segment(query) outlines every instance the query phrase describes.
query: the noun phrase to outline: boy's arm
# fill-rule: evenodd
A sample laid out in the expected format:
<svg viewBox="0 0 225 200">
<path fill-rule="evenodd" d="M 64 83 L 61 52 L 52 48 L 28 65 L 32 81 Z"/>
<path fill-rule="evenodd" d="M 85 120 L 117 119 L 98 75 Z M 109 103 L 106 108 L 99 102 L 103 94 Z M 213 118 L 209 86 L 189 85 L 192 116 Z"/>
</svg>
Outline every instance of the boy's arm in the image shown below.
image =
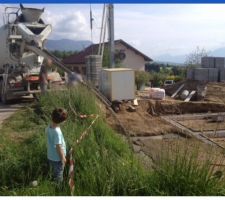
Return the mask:
<svg viewBox="0 0 225 200">
<path fill-rule="evenodd" d="M 62 147 L 61 149 L 61 144 L 56 144 L 56 148 L 57 152 L 58 153 L 61 160 L 64 165 L 66 164 L 66 158 L 64 154 Z"/>
</svg>

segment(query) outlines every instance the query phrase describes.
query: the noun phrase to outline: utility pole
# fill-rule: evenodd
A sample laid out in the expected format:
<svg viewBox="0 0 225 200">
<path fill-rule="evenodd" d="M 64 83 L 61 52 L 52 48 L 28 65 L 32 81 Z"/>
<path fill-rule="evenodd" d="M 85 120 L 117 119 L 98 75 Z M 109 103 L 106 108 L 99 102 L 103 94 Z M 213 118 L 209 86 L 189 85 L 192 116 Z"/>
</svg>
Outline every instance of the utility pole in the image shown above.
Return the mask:
<svg viewBox="0 0 225 200">
<path fill-rule="evenodd" d="M 113 68 L 115 67 L 114 52 L 115 54 L 114 38 L 114 8 L 113 4 L 108 4 L 108 30 L 109 42 L 110 58 L 110 66 L 108 67 Z"/>
</svg>

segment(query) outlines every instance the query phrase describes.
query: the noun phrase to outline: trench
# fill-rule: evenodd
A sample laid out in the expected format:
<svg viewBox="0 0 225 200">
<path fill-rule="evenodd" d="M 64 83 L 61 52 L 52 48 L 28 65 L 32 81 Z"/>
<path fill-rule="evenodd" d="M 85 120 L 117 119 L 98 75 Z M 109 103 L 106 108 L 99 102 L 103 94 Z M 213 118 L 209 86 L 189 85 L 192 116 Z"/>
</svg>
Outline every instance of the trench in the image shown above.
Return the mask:
<svg viewBox="0 0 225 200">
<path fill-rule="evenodd" d="M 202 124 L 207 123 L 212 117 L 219 116 L 225 116 L 225 104 L 206 102 L 192 102 L 174 101 L 168 100 L 160 101 L 144 100 L 140 100 L 135 112 L 129 112 L 127 108 L 130 104 L 129 102 L 125 102 L 121 105 L 120 112 L 115 114 L 119 122 L 125 128 L 134 152 L 137 155 L 143 160 L 146 166 L 153 166 L 155 162 L 161 153 L 162 152 L 175 147 L 183 148 L 185 146 L 203 146 L 204 152 L 208 151 L 212 147 L 217 147 L 214 149 L 224 150 L 225 147 L 225 122 L 219 122 L 224 125 L 215 131 L 215 129 L 197 130 L 197 131 L 182 123 L 188 120 L 192 120 L 193 124 L 197 120 L 203 120 Z M 219 123 L 208 122 L 210 125 L 215 126 Z"/>
</svg>

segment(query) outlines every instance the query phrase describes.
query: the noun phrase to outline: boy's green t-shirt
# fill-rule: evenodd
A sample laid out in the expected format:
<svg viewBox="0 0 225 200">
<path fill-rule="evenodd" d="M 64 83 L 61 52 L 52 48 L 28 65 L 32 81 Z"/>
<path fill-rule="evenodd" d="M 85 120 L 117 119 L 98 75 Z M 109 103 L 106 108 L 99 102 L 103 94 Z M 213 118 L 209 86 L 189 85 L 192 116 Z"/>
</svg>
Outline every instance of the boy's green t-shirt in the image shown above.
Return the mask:
<svg viewBox="0 0 225 200">
<path fill-rule="evenodd" d="M 56 144 L 61 144 L 61 146 L 63 150 L 65 155 L 66 155 L 66 144 L 61 130 L 60 127 L 52 128 L 49 125 L 46 129 L 47 139 L 47 156 L 49 160 L 56 161 L 61 161 L 61 160 L 56 148 Z"/>
</svg>

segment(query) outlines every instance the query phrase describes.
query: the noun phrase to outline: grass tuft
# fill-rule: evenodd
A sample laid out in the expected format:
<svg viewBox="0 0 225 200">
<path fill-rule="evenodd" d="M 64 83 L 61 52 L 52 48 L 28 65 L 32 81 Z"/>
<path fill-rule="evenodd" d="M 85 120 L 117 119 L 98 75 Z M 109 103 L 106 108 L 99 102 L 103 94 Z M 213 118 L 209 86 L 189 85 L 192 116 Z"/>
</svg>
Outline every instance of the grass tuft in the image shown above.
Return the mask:
<svg viewBox="0 0 225 200">
<path fill-rule="evenodd" d="M 17 113 L 11 118 L 4 123 L 2 130 L 0 148 L 0 195 L 64 195 L 71 195 L 66 180 L 62 189 L 58 189 L 50 180 L 48 172 L 46 149 L 46 136 L 44 132 L 45 127 L 50 123 L 50 115 L 53 109 L 57 107 L 63 107 L 69 111 L 69 119 L 61 126 L 68 148 L 73 147 L 75 150 L 75 195 L 165 195 L 224 195 L 224 179 L 213 178 L 213 171 L 209 161 L 198 163 L 198 156 L 192 152 L 178 152 L 172 157 L 167 155 L 163 155 L 154 169 L 147 170 L 143 168 L 129 148 L 128 144 L 106 124 L 93 94 L 85 88 L 81 86 L 70 90 L 51 92 L 41 97 L 39 102 L 31 107 L 23 109 Z M 91 119 L 80 120 L 71 109 L 70 104 L 78 114 L 98 114 L 101 116 L 92 128 L 89 136 L 77 147 L 75 141 L 90 123 Z M 30 182 L 34 180 L 38 180 L 39 185 L 34 188 L 30 186 Z"/>
</svg>

